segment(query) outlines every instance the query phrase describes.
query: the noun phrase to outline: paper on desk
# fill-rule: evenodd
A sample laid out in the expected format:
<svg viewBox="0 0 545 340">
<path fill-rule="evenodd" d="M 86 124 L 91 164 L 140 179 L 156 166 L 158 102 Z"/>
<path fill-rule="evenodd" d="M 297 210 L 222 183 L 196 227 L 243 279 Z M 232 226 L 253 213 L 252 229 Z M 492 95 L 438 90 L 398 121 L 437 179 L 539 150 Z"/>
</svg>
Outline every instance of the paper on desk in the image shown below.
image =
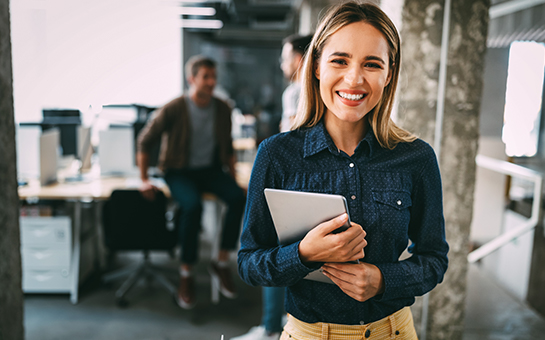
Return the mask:
<svg viewBox="0 0 545 340">
<path fill-rule="evenodd" d="M 141 187 L 142 185 L 142 180 L 139 178 L 127 178 L 125 182 L 125 186 L 130 189 L 137 189 Z M 149 180 L 151 184 L 159 188 L 167 186 L 163 178 L 150 178 Z"/>
</svg>

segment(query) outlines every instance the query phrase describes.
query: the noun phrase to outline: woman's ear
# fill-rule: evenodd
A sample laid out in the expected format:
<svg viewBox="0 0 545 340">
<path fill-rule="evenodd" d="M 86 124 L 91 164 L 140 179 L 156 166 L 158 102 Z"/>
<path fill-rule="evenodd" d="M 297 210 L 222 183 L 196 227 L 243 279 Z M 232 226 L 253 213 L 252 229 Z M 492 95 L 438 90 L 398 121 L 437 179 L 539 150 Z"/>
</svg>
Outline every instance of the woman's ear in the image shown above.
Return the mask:
<svg viewBox="0 0 545 340">
<path fill-rule="evenodd" d="M 388 86 L 391 80 L 392 76 L 392 70 L 394 66 L 395 68 L 395 64 L 392 64 L 390 68 L 389 69 L 388 75 L 386 81 L 384 85 L 384 87 Z"/>
<path fill-rule="evenodd" d="M 320 77 L 320 71 L 319 64 L 317 61 L 314 66 L 314 72 L 315 76 L 319 81 Z"/>
</svg>

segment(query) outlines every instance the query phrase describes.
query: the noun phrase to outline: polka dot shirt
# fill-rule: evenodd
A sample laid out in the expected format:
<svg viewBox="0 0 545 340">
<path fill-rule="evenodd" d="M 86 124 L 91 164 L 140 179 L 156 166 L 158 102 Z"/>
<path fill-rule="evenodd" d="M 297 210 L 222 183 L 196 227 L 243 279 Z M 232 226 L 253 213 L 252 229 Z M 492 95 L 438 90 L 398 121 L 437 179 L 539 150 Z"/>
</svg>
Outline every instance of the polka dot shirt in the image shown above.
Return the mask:
<svg viewBox="0 0 545 340">
<path fill-rule="evenodd" d="M 381 319 L 414 302 L 414 297 L 425 294 L 442 281 L 448 263 L 443 214 L 441 181 L 437 162 L 433 149 L 426 143 L 418 139 L 410 143 L 400 143 L 392 150 L 381 148 L 371 128 L 351 157 L 337 149 L 322 122 L 314 127 L 275 135 L 260 144 L 251 177 L 238 261 L 239 275 L 249 285 L 287 287 L 285 305 L 286 311 L 298 319 L 308 323 L 323 322 L 352 325 L 372 322 Z M 359 302 L 347 295 L 337 285 L 302 279 L 310 272 L 320 267 L 323 263 L 304 264 L 299 260 L 298 242 L 279 247 L 278 239 L 263 192 L 265 188 L 339 194 L 346 198 L 351 220 L 361 225 L 368 235 L 364 261 L 376 265 L 384 276 L 385 292 L 364 302 Z M 409 250 L 412 256 L 402 261 L 398 259 L 410 243 Z"/>
</svg>

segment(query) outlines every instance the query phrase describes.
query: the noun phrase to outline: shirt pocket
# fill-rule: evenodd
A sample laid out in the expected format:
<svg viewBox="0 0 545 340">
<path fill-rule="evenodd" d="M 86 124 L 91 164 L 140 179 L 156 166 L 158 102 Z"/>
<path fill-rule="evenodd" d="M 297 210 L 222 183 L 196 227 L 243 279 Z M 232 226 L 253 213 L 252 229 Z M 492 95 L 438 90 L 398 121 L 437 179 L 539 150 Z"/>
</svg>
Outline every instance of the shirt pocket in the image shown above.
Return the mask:
<svg viewBox="0 0 545 340">
<path fill-rule="evenodd" d="M 406 191 L 390 190 L 373 190 L 372 192 L 374 201 L 380 205 L 384 205 L 387 207 L 383 207 L 388 209 L 392 208 L 398 211 L 401 211 L 408 208 L 412 206 L 412 202 L 410 193 Z"/>
<path fill-rule="evenodd" d="M 411 195 L 409 191 L 384 189 L 382 190 L 373 190 L 372 193 L 373 199 L 379 215 L 380 230 L 392 236 L 401 237 L 405 238 L 407 234 L 411 215 L 410 208 L 412 205 Z"/>
</svg>

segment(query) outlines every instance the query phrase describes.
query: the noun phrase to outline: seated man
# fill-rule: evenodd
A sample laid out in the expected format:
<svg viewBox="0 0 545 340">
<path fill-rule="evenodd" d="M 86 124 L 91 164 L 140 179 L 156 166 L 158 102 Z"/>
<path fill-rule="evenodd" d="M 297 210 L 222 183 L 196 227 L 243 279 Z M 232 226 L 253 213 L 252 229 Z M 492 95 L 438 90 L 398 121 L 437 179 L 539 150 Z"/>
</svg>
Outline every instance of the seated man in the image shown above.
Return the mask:
<svg viewBox="0 0 545 340">
<path fill-rule="evenodd" d="M 201 227 L 202 203 L 201 196 L 203 192 L 210 192 L 218 196 L 227 206 L 218 259 L 210 264 L 209 271 L 212 277 L 212 283 L 225 297 L 234 298 L 236 294 L 228 266 L 229 252 L 235 249 L 238 240 L 245 201 L 245 194 L 235 181 L 234 156 L 231 135 L 231 110 L 227 104 L 212 95 L 216 82 L 216 69 L 214 60 L 201 56 L 194 56 L 186 63 L 186 76 L 190 87 L 188 95 L 183 95 L 173 100 L 158 110 L 143 129 L 138 138 L 138 148 L 137 159 L 142 181 L 141 194 L 152 200 L 156 189 L 149 181 L 147 172 L 151 147 L 160 140 L 162 141 L 159 166 L 165 172 L 165 180 L 174 199 L 179 204 L 181 212 L 179 223 L 179 240 L 182 249 L 181 253 L 180 282 L 176 299 L 180 307 L 187 309 L 193 308 L 196 302 L 192 267 L 198 261 L 199 241 L 199 234 Z"/>
</svg>

